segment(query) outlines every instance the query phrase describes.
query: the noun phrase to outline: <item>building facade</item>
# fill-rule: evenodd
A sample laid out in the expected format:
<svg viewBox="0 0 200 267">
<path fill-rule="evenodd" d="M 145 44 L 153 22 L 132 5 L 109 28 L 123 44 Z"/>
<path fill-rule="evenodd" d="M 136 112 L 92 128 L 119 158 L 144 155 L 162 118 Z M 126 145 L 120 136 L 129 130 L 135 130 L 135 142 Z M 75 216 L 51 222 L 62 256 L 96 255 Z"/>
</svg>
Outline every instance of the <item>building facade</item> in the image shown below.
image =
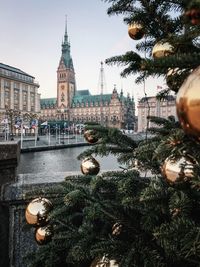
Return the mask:
<svg viewBox="0 0 200 267">
<path fill-rule="evenodd" d="M 92 95 L 88 89 L 84 90 L 77 90 L 73 61 L 70 52 L 70 44 L 68 40 L 67 30 L 67 26 L 65 26 L 64 40 L 62 44 L 62 51 L 57 73 L 57 98 L 51 98 L 41 99 L 41 121 L 58 122 L 64 122 L 68 125 L 89 122 L 96 122 L 108 126 L 120 128 L 126 128 L 133 129 L 134 125 L 135 112 L 135 108 L 133 99 L 128 94 L 125 98 L 122 91 L 118 94 L 116 87 L 114 87 L 112 94 L 106 94 Z"/>
<path fill-rule="evenodd" d="M 138 132 L 142 132 L 146 131 L 147 125 L 148 124 L 148 127 L 152 127 L 156 125 L 150 122 L 148 123 L 147 119 L 148 116 L 155 116 L 164 118 L 168 118 L 169 116 L 173 116 L 177 119 L 176 108 L 176 101 L 174 96 L 170 95 L 165 98 L 166 99 L 160 100 L 158 100 L 155 96 L 142 98 L 138 103 Z"/>
<path fill-rule="evenodd" d="M 39 84 L 36 82 L 34 77 L 17 68 L 7 65 L 0 63 L 0 122 L 8 116 L 8 112 L 16 112 L 19 114 L 28 113 L 39 114 L 40 110 L 40 95 L 38 92 Z M 0 125 L 1 129 L 4 126 Z"/>
</svg>

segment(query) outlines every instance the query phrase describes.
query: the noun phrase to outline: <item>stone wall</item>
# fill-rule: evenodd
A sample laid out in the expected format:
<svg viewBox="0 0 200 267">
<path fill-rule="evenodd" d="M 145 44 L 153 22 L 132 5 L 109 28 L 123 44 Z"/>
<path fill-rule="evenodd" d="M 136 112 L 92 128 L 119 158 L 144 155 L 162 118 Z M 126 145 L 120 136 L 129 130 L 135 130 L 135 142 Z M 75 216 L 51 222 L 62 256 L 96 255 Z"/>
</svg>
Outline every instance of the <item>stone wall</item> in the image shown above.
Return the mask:
<svg viewBox="0 0 200 267">
<path fill-rule="evenodd" d="M 9 245 L 8 247 L 9 265 L 0 265 L 0 266 L 19 267 L 27 267 L 27 264 L 25 260 L 25 257 L 28 253 L 36 251 L 38 249 L 38 245 L 35 241 L 35 228 L 28 225 L 25 219 L 25 210 L 29 202 L 33 199 L 39 196 L 47 198 L 52 200 L 54 196 L 53 194 L 49 195 L 43 193 L 49 188 L 56 187 L 56 183 L 50 183 L 36 184 L 32 183 L 28 184 L 23 184 L 16 182 L 16 183 L 8 185 L 4 188 L 4 201 L 9 203 Z M 33 180 L 35 175 L 32 175 Z"/>
<path fill-rule="evenodd" d="M 16 179 L 16 168 L 18 164 L 20 156 L 20 149 L 19 142 L 9 141 L 11 142 L 0 142 L 0 186 L 7 183 L 14 182 Z"/>
<path fill-rule="evenodd" d="M 35 241 L 35 229 L 27 224 L 25 218 L 25 210 L 28 203 L 33 199 L 41 196 L 52 200 L 55 196 L 55 193 L 46 194 L 46 190 L 53 187 L 55 192 L 57 186 L 61 183 L 67 175 L 78 174 L 73 172 L 63 173 L 58 172 L 54 173 L 21 174 L 17 176 L 16 173 L 17 166 L 20 158 L 20 142 L 12 142 L 0 142 L 0 267 L 27 267 L 27 264 L 24 259 L 28 252 L 34 252 L 38 247 Z"/>
<path fill-rule="evenodd" d="M 57 186 L 59 187 L 60 182 L 68 175 L 77 174 L 77 172 L 59 173 L 60 172 L 53 173 L 21 174 L 17 176 L 16 173 L 17 167 L 20 157 L 20 142 L 11 141 L 13 142 L 0 142 L 0 267 L 27 267 L 27 264 L 24 259 L 28 252 L 33 252 L 39 248 L 35 240 L 35 229 L 27 224 L 25 218 L 25 210 L 27 205 L 31 200 L 40 196 L 53 200 L 55 193 L 46 194 L 46 190 L 53 187 L 55 192 Z"/>
<path fill-rule="evenodd" d="M 4 267 L 8 267 L 10 263 L 9 258 L 9 245 L 10 223 L 11 222 L 10 215 L 10 203 L 7 201 L 5 201 L 4 194 L 4 190 L 6 185 L 10 184 L 16 181 L 16 171 L 19 160 L 20 154 L 20 146 L 19 142 L 0 142 L 0 198 L 0 252 L 0 266 Z"/>
</svg>

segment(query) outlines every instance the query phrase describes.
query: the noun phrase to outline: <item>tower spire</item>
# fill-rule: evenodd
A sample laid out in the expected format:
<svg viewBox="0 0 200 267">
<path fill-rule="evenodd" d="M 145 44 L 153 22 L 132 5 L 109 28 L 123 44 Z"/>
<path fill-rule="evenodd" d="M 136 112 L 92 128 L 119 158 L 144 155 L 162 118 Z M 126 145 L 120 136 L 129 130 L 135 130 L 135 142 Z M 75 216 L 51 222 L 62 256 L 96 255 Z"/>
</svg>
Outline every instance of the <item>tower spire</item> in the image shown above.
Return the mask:
<svg viewBox="0 0 200 267">
<path fill-rule="evenodd" d="M 68 39 L 67 28 L 67 14 L 65 17 L 65 28 L 64 39 L 62 43 L 62 51 L 61 60 L 64 61 L 65 67 L 73 70 L 74 69 L 73 67 L 73 63 L 70 53 L 70 44 Z"/>
<path fill-rule="evenodd" d="M 65 15 L 65 30 L 64 41 L 67 45 L 68 44 L 68 40 L 67 27 L 67 15 Z"/>
</svg>

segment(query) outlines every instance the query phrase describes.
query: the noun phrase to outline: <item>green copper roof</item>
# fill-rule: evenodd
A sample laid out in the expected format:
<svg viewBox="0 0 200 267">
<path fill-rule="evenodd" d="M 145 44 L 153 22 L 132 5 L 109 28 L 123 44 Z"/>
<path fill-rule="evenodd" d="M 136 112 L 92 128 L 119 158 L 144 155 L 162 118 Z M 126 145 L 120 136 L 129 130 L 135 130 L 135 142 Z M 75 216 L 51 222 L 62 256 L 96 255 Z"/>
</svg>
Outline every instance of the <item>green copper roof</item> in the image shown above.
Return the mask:
<svg viewBox="0 0 200 267">
<path fill-rule="evenodd" d="M 112 94 L 105 94 L 103 95 L 76 95 L 73 97 L 72 104 L 84 103 L 84 104 L 88 103 L 88 104 L 92 102 L 93 103 L 100 103 L 101 99 L 103 102 L 107 102 L 109 103 L 111 99 Z"/>
<path fill-rule="evenodd" d="M 67 23 L 66 21 L 65 29 L 64 42 L 63 40 L 62 47 L 62 51 L 61 60 L 63 60 L 66 68 L 73 69 L 74 69 L 73 64 L 73 63 L 70 53 L 70 44 L 68 40 L 67 27 Z"/>
<path fill-rule="evenodd" d="M 57 98 L 44 98 L 46 99 L 41 99 L 40 102 L 41 108 L 49 107 L 57 105 Z"/>
<path fill-rule="evenodd" d="M 91 103 L 95 106 L 97 102 L 98 106 L 102 100 L 105 105 L 106 101 L 108 105 L 109 104 L 111 100 L 112 94 L 95 95 L 91 95 L 88 89 L 84 89 L 86 90 L 82 90 L 76 91 L 76 95 L 73 97 L 72 102 L 72 107 L 75 106 L 82 104 L 83 104 L 85 107 L 87 102 L 89 106 Z M 52 107 L 57 108 L 57 98 L 46 98 L 40 100 L 41 108 L 42 109 L 48 108 Z M 130 102 L 129 103 L 133 102 L 130 97 L 126 97 L 122 95 L 121 94 L 120 100 L 125 102 L 126 103 Z"/>
<path fill-rule="evenodd" d="M 0 64 L 0 68 L 4 68 L 3 69 L 15 72 L 21 74 L 28 76 L 32 78 L 34 78 L 34 77 L 17 68 L 11 66 L 1 63 Z"/>
<path fill-rule="evenodd" d="M 83 96 L 87 95 L 87 96 L 91 95 L 88 89 L 84 89 L 86 90 L 80 90 L 76 91 L 75 97 L 76 96 Z"/>
</svg>

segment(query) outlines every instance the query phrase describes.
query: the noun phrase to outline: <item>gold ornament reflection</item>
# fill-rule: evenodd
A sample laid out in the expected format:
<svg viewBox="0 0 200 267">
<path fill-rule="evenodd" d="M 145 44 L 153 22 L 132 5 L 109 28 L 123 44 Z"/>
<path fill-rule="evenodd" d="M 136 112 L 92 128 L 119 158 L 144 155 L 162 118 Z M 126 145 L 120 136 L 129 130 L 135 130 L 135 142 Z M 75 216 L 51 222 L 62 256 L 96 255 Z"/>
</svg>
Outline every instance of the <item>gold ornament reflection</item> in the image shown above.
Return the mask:
<svg viewBox="0 0 200 267">
<path fill-rule="evenodd" d="M 95 130 L 86 130 L 84 133 L 84 137 L 88 143 L 93 144 L 97 143 L 99 139 L 98 140 L 97 134 Z"/>
<path fill-rule="evenodd" d="M 97 175 L 100 169 L 100 166 L 97 160 L 92 157 L 88 157 L 84 159 L 81 164 L 81 170 L 83 174 L 88 175 Z"/>
<path fill-rule="evenodd" d="M 176 97 L 176 108 L 179 121 L 182 127 L 186 134 L 188 134 L 198 138 L 200 141 L 200 95 L 199 91 L 200 85 L 200 67 L 199 67 L 193 71 L 185 80 L 180 88 Z"/>
<path fill-rule="evenodd" d="M 117 222 L 118 223 L 115 223 L 112 227 L 112 235 L 117 236 L 119 236 L 121 234 L 122 230 L 122 224 Z"/>
<path fill-rule="evenodd" d="M 52 208 L 52 204 L 48 199 L 44 198 L 37 198 L 33 200 L 28 204 L 28 205 L 25 212 L 25 216 L 27 223 L 33 226 L 42 226 L 47 224 L 48 222 L 48 215 L 50 211 Z"/>
<path fill-rule="evenodd" d="M 162 168 L 162 172 L 165 177 L 168 181 L 173 183 L 177 182 L 181 182 L 192 178 L 194 177 L 194 166 L 196 162 L 191 157 L 187 156 L 185 157 L 181 157 L 181 158 L 177 160 L 170 158 L 170 157 L 166 159 Z"/>
<path fill-rule="evenodd" d="M 42 245 L 44 245 L 51 241 L 53 234 L 53 230 L 51 226 L 43 226 L 45 227 L 41 227 L 37 229 L 36 228 L 35 235 L 35 239 L 37 243 L 37 244 Z"/>
<path fill-rule="evenodd" d="M 161 42 L 156 43 L 153 48 L 152 53 L 153 58 L 160 58 L 168 56 L 171 54 L 173 54 L 173 50 L 174 50 L 173 46 L 169 43 L 168 42 L 164 42 L 160 41 Z"/>
<path fill-rule="evenodd" d="M 133 23 L 128 26 L 128 31 L 129 37 L 135 40 L 139 40 L 139 39 L 143 38 L 144 34 L 144 29 L 142 25 L 138 23 Z"/>
<path fill-rule="evenodd" d="M 110 260 L 105 256 L 104 255 L 101 259 L 97 258 L 93 261 L 90 267 L 117 267 L 119 266 L 116 262 L 115 260 Z"/>
</svg>

